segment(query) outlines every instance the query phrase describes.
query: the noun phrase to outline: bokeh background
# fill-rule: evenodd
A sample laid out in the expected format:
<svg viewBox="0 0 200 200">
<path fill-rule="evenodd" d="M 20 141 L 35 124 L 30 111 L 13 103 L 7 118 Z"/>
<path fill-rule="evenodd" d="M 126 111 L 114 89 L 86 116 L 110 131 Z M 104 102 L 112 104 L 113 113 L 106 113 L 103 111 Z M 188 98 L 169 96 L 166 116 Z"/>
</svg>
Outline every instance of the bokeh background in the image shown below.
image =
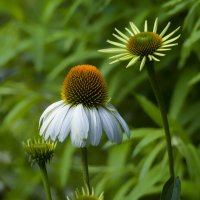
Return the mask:
<svg viewBox="0 0 200 200">
<path fill-rule="evenodd" d="M 200 194 L 200 55 L 200 0 L 145 0 L 141 1 L 127 0 L 84 0 L 0 0 L 0 7 L 0 199 L 11 200 L 40 200 L 45 199 L 39 170 L 37 166 L 30 167 L 22 147 L 22 141 L 38 136 L 38 121 L 41 114 L 47 106 L 56 101 L 60 100 L 60 93 L 63 80 L 70 68 L 79 64 L 91 64 L 98 67 L 107 81 L 112 104 L 116 107 L 127 122 L 131 130 L 131 139 L 127 140 L 124 136 L 124 143 L 120 145 L 111 145 L 104 136 L 99 147 L 89 147 L 89 159 L 91 182 L 97 194 L 105 192 L 105 199 L 122 200 L 158 200 L 163 184 L 169 177 L 165 140 L 159 111 L 151 89 L 145 69 L 139 73 L 139 63 L 125 70 L 126 62 L 109 65 L 108 55 L 100 53 L 96 50 L 111 46 L 106 43 L 107 39 L 115 39 L 112 35 L 115 27 L 122 31 L 129 26 L 129 21 L 133 21 L 142 31 L 145 18 L 149 23 L 150 30 L 152 30 L 155 17 L 159 18 L 158 32 L 161 32 L 168 22 L 172 22 L 169 32 L 180 26 L 181 37 L 178 46 L 174 47 L 155 65 L 159 81 L 167 108 L 171 128 L 174 151 L 176 175 L 180 177 L 182 184 L 182 200 L 200 200 Z M 80 150 L 71 146 L 69 139 L 62 143 L 58 143 L 55 155 L 48 169 L 53 199 L 57 200 L 66 199 L 66 195 L 71 195 L 74 189 L 83 185 L 82 179 Z"/>
</svg>

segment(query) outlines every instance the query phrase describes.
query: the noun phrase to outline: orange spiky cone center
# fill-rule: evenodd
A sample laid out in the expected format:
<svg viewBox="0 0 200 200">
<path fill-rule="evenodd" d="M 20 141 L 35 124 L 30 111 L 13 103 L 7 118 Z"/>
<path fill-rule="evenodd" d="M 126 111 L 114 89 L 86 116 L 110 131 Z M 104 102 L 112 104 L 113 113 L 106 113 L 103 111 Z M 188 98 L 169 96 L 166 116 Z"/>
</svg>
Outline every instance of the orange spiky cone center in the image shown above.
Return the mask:
<svg viewBox="0 0 200 200">
<path fill-rule="evenodd" d="M 98 106 L 103 105 L 108 101 L 108 92 L 105 80 L 104 79 L 99 71 L 95 66 L 89 65 L 79 65 L 77 66 L 72 68 L 67 75 L 63 83 L 62 92 L 62 99 L 68 103 L 68 104 L 75 105 L 82 104 L 87 107 L 94 107 Z"/>
</svg>

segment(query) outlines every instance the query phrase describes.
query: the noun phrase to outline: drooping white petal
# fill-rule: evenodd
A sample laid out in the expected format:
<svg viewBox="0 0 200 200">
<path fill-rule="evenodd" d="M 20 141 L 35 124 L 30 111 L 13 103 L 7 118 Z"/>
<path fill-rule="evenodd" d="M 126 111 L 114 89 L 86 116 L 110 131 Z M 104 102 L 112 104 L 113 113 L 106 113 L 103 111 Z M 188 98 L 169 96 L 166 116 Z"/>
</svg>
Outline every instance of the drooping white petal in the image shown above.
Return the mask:
<svg viewBox="0 0 200 200">
<path fill-rule="evenodd" d="M 46 132 L 49 125 L 56 115 L 59 110 L 65 105 L 63 104 L 61 104 L 54 109 L 48 112 L 45 117 L 41 122 L 40 131 L 40 135 L 44 135 Z"/>
<path fill-rule="evenodd" d="M 64 122 L 64 120 L 67 114 L 70 107 L 70 106 L 66 104 L 60 111 L 59 114 L 56 115 L 54 119 L 55 120 L 55 124 L 53 133 L 50 135 L 52 140 L 55 140 L 58 136 L 60 133 L 62 126 Z"/>
<path fill-rule="evenodd" d="M 74 107 L 70 107 L 68 110 L 67 114 L 66 114 L 64 119 L 63 120 L 62 126 L 61 127 L 60 132 L 58 136 L 58 140 L 61 142 L 65 141 L 64 140 L 68 135 L 70 131 L 71 127 L 72 118 L 74 110 Z"/>
<path fill-rule="evenodd" d="M 140 72 L 142 70 L 145 64 L 146 60 L 146 56 L 144 56 L 140 65 Z"/>
<path fill-rule="evenodd" d="M 127 68 L 134 64 L 138 61 L 140 57 L 138 56 L 134 57 L 133 58 L 128 64 L 126 67 Z"/>
<path fill-rule="evenodd" d="M 52 135 L 55 135 L 54 130 L 55 132 L 56 121 L 54 120 L 55 118 L 54 116 L 54 119 L 50 122 L 49 126 L 48 126 L 44 136 L 44 138 L 46 141 L 49 137 L 53 140 L 55 140 L 55 137 Z M 56 113 L 56 117 L 57 115 L 60 116 L 60 113 Z"/>
<path fill-rule="evenodd" d="M 103 126 L 103 128 L 106 133 L 108 137 L 111 142 L 121 143 L 122 139 L 122 135 L 119 125 L 114 117 L 111 112 L 110 112 L 102 107 L 99 107 L 98 109 L 99 117 L 100 115 L 101 122 Z"/>
<path fill-rule="evenodd" d="M 153 30 L 154 34 L 155 33 L 157 32 L 158 20 L 158 19 L 157 17 L 154 23 Z"/>
<path fill-rule="evenodd" d="M 126 45 L 116 42 L 108 40 L 106 41 L 111 44 L 119 47 L 124 48 L 126 47 Z"/>
<path fill-rule="evenodd" d="M 85 141 L 87 140 L 89 128 L 89 124 L 88 119 L 86 113 L 82 104 L 78 104 L 74 109 L 74 111 L 71 124 L 71 137 L 72 143 L 76 146 L 81 147 L 85 146 Z"/>
<path fill-rule="evenodd" d="M 47 107 L 43 113 L 42 114 L 39 121 L 39 126 L 40 126 L 43 119 L 44 117 L 45 119 L 46 115 L 48 115 L 49 112 L 51 112 L 58 107 L 63 104 L 63 100 L 56 102 Z"/>
<path fill-rule="evenodd" d="M 145 20 L 144 27 L 144 32 L 147 32 L 148 30 L 148 25 L 147 20 Z"/>
<path fill-rule="evenodd" d="M 46 119 L 42 122 L 44 122 L 41 127 L 40 131 L 44 134 L 44 139 L 47 140 L 50 136 L 52 140 L 54 139 L 53 135 L 55 135 L 54 130 L 55 130 L 56 122 L 56 118 L 59 117 L 57 118 L 61 117 L 61 110 L 63 109 L 64 105 L 60 105 L 60 107 L 59 107 L 55 110 L 48 116 L 50 117 Z"/>
<path fill-rule="evenodd" d="M 102 134 L 102 126 L 98 111 L 97 110 L 96 108 L 89 108 L 91 109 L 87 109 L 87 114 L 89 122 L 89 133 L 88 137 L 89 143 L 91 143 L 93 145 L 98 145 L 100 141 Z"/>
<path fill-rule="evenodd" d="M 127 36 L 116 28 L 115 27 L 115 31 L 123 38 L 128 41 L 129 39 Z"/>
<path fill-rule="evenodd" d="M 163 37 L 165 33 L 166 33 L 168 29 L 171 24 L 169 21 L 168 23 L 161 33 L 159 34 L 162 38 Z"/>
<path fill-rule="evenodd" d="M 128 127 L 128 126 L 125 121 L 114 107 L 113 105 L 109 104 L 106 105 L 106 106 L 113 114 L 120 124 L 124 130 L 128 138 L 130 138 L 130 131 Z"/>
</svg>

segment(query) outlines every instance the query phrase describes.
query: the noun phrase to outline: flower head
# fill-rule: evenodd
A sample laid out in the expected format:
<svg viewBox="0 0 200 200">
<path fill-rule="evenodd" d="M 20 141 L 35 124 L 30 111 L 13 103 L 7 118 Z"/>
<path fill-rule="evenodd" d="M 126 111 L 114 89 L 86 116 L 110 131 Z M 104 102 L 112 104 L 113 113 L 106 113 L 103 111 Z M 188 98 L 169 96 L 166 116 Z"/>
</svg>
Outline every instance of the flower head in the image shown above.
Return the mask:
<svg viewBox="0 0 200 200">
<path fill-rule="evenodd" d="M 179 29 L 181 27 L 179 27 L 170 33 L 168 35 L 164 36 L 168 29 L 170 25 L 170 21 L 159 35 L 157 32 L 157 28 L 158 22 L 157 17 L 154 23 L 153 30 L 154 31 L 148 31 L 148 24 L 146 20 L 144 26 L 144 30 L 145 31 L 141 32 L 140 31 L 133 22 L 130 22 L 130 29 L 126 28 L 125 29 L 129 35 L 129 36 L 126 35 L 117 29 L 115 27 L 116 35 L 114 32 L 113 36 L 119 40 L 118 42 L 107 40 L 107 42 L 117 47 L 118 48 L 111 48 L 99 50 L 99 52 L 117 54 L 109 58 L 113 60 L 110 64 L 121 61 L 126 60 L 130 60 L 126 67 L 129 67 L 133 65 L 139 60 L 141 61 L 140 68 L 140 70 L 142 70 L 144 66 L 147 59 L 156 61 L 161 61 L 157 58 L 160 56 L 164 56 L 163 51 L 171 50 L 172 49 L 168 47 L 170 47 L 178 45 L 178 43 L 173 43 L 181 36 L 179 35 L 175 37 L 171 38 Z"/>
<path fill-rule="evenodd" d="M 128 137 L 131 136 L 127 125 L 115 108 L 109 103 L 107 87 L 104 79 L 96 67 L 89 65 L 78 65 L 70 70 L 64 81 L 62 89 L 62 100 L 54 103 L 48 107 L 46 109 L 41 116 L 39 124 L 40 126 L 40 135 L 44 136 L 45 140 L 49 138 L 56 140 L 57 139 L 62 142 L 70 134 L 73 145 L 80 147 L 86 146 L 87 144 L 98 145 L 103 131 L 106 133 L 110 141 L 118 143 L 122 142 L 122 128 Z"/>
<path fill-rule="evenodd" d="M 32 165 L 36 163 L 38 164 L 42 163 L 46 163 L 52 159 L 56 146 L 56 142 L 53 142 L 49 140 L 45 141 L 43 140 L 45 139 L 41 138 L 39 139 L 34 139 L 36 140 L 30 139 L 28 139 L 26 143 L 24 142 L 23 141 L 23 146 L 25 150 L 29 157 L 29 159 Z"/>
<path fill-rule="evenodd" d="M 80 190 L 79 192 L 78 188 L 75 192 L 75 194 L 74 194 L 72 199 L 71 200 L 100 200 L 104 200 L 104 196 L 102 192 L 99 197 L 95 196 L 93 187 L 92 189 L 92 193 L 90 195 L 88 188 L 84 189 L 83 187 L 81 192 Z M 67 197 L 67 200 L 70 200 L 70 199 L 71 198 Z"/>
</svg>

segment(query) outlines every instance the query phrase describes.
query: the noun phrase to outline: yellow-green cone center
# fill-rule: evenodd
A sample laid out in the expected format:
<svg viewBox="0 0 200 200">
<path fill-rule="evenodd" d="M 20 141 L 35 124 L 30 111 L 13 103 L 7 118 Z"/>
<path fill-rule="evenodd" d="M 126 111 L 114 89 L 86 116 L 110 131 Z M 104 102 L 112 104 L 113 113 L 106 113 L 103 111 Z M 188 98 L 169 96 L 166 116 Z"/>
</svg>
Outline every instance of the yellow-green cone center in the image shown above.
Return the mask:
<svg viewBox="0 0 200 200">
<path fill-rule="evenodd" d="M 89 65 L 78 65 L 80 66 L 73 67 L 69 72 L 67 76 L 64 81 L 62 89 L 62 96 L 63 100 L 67 102 L 68 104 L 75 105 L 82 104 L 87 107 L 94 107 L 98 106 L 103 105 L 108 101 L 108 93 L 106 84 L 104 79 L 99 71 L 96 67 Z"/>
<path fill-rule="evenodd" d="M 134 55 L 141 56 L 145 56 L 152 55 L 160 46 L 161 48 L 162 42 L 162 38 L 157 34 L 153 32 L 142 32 L 136 35 L 135 35 L 129 39 L 127 46 L 128 51 L 132 54 Z"/>
</svg>

